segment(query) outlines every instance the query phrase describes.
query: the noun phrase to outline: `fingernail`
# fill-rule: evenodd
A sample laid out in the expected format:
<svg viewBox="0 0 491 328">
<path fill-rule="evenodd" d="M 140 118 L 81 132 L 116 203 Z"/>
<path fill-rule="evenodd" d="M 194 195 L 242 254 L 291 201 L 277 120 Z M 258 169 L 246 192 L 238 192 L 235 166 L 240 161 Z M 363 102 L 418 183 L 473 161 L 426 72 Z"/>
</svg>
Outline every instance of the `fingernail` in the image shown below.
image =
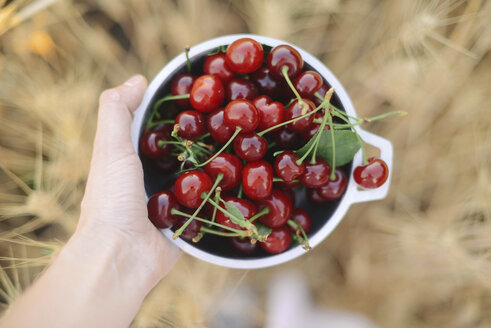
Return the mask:
<svg viewBox="0 0 491 328">
<path fill-rule="evenodd" d="M 135 75 L 129 79 L 124 83 L 127 87 L 128 86 L 132 87 L 137 85 L 143 80 L 143 76 L 139 75 Z"/>
</svg>

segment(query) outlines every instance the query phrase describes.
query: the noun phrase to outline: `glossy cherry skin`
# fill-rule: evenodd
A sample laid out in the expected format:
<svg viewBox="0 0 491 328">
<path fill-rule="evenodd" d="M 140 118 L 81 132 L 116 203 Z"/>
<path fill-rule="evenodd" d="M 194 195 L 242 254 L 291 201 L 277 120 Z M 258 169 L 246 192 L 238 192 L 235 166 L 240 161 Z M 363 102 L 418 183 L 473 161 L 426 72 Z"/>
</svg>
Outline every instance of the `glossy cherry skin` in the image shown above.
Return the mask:
<svg viewBox="0 0 491 328">
<path fill-rule="evenodd" d="M 279 102 L 273 102 L 271 98 L 263 95 L 254 99 L 253 103 L 257 110 L 259 114 L 259 130 L 264 130 L 279 124 L 284 121 L 285 109 L 283 105 Z"/>
<path fill-rule="evenodd" d="M 266 198 L 270 196 L 272 191 L 273 177 L 273 170 L 270 164 L 265 161 L 259 161 L 257 162 L 248 163 L 244 168 L 242 175 L 242 183 L 244 192 L 249 198 L 257 200 Z"/>
<path fill-rule="evenodd" d="M 214 75 L 202 75 L 196 79 L 194 83 L 190 92 L 190 101 L 193 108 L 201 112 L 210 112 L 218 108 L 223 102 L 225 98 L 225 90 L 223 84 L 218 76 Z"/>
<path fill-rule="evenodd" d="M 226 97 L 227 101 L 230 101 L 240 99 L 254 100 L 258 95 L 258 90 L 254 83 L 249 80 L 238 78 L 232 80 L 227 84 L 225 88 L 226 92 Z"/>
<path fill-rule="evenodd" d="M 172 209 L 179 209 L 179 204 L 176 198 L 172 192 L 167 190 L 156 193 L 149 198 L 147 205 L 148 212 L 148 216 L 150 220 L 157 228 L 162 229 L 169 228 L 173 226 L 176 220 L 176 218 L 171 212 Z"/>
<path fill-rule="evenodd" d="M 269 208 L 269 213 L 262 216 L 258 219 L 260 222 L 269 227 L 275 228 L 283 225 L 289 220 L 292 209 L 292 205 L 287 195 L 283 192 L 279 190 L 273 190 L 270 196 L 264 199 L 258 201 L 258 211 L 260 211 L 267 207 Z"/>
<path fill-rule="evenodd" d="M 291 234 L 290 230 L 286 227 L 280 227 L 272 230 L 272 231 L 267 238 L 266 242 L 260 242 L 260 246 L 267 252 L 271 254 L 277 254 L 287 250 L 291 243 Z"/>
<path fill-rule="evenodd" d="M 241 99 L 229 102 L 225 108 L 224 114 L 224 118 L 225 124 L 229 126 L 234 129 L 238 127 L 242 128 L 242 133 L 249 132 L 255 130 L 259 123 L 259 115 L 257 110 L 253 104 L 249 100 Z"/>
<path fill-rule="evenodd" d="M 282 72 L 282 66 L 288 66 L 289 68 L 287 75 L 291 78 L 296 76 L 302 71 L 303 65 L 303 61 L 301 55 L 292 47 L 288 45 L 279 45 L 271 50 L 267 57 L 267 66 L 272 74 L 277 78 L 284 79 Z"/>
<path fill-rule="evenodd" d="M 308 201 L 313 204 L 318 205 L 323 205 L 329 202 L 329 201 L 321 197 L 317 190 L 318 189 L 315 189 L 307 188 L 306 193 Z"/>
<path fill-rule="evenodd" d="M 173 128 L 173 124 L 165 123 L 154 126 L 155 127 L 151 128 L 151 131 L 156 132 L 161 132 L 165 134 L 166 136 L 170 136 L 170 132 L 171 133 Z"/>
<path fill-rule="evenodd" d="M 263 61 L 264 56 L 264 52 L 261 44 L 254 40 L 249 38 L 242 38 L 235 41 L 228 46 L 226 52 L 226 60 L 228 65 L 234 72 L 246 74 L 251 73 L 258 69 L 261 65 Z"/>
<path fill-rule="evenodd" d="M 304 173 L 304 168 L 303 164 L 297 164 L 296 161 L 300 159 L 294 152 L 290 151 L 285 151 L 277 156 L 275 162 L 274 167 L 276 175 L 282 179 L 287 182 L 291 182 L 292 181 Z"/>
<path fill-rule="evenodd" d="M 314 104 L 308 99 L 302 99 L 303 106 L 299 106 L 298 100 L 296 100 L 287 108 L 285 112 L 285 116 L 284 120 L 287 121 L 291 120 L 306 114 L 313 111 L 315 108 Z M 288 125 L 288 128 L 296 132 L 302 132 L 310 128 L 312 124 L 314 118 L 314 114 L 305 117 L 300 119 Z M 304 106 L 307 105 L 306 110 L 304 113 Z"/>
<path fill-rule="evenodd" d="M 237 155 L 242 159 L 249 162 L 258 161 L 264 157 L 268 149 L 268 147 L 266 139 L 253 132 L 249 132 L 242 134 L 238 135 L 233 144 L 234 150 Z"/>
<path fill-rule="evenodd" d="M 319 129 L 321 124 L 320 123 L 312 122 L 311 126 L 309 128 L 302 132 L 302 137 L 303 137 L 305 141 L 310 141 L 308 140 L 312 139 Z M 321 110 L 312 115 L 316 117 L 313 119 L 318 120 L 322 120 L 324 115 L 321 111 Z M 330 128 L 327 122 L 323 130 L 329 130 Z"/>
<path fill-rule="evenodd" d="M 192 170 L 184 173 L 179 176 L 174 184 L 174 193 L 179 203 L 184 206 L 190 208 L 198 208 L 202 201 L 201 196 L 203 192 L 209 192 L 213 184 L 210 178 L 206 173 L 196 170 Z"/>
<path fill-rule="evenodd" d="M 228 84 L 235 76 L 235 74 L 230 68 L 226 62 L 226 57 L 224 53 L 219 53 L 214 55 L 208 56 L 203 65 L 203 70 L 204 74 L 212 75 L 216 75 L 220 78 L 224 85 Z"/>
<path fill-rule="evenodd" d="M 171 87 L 171 94 L 175 96 L 176 95 L 182 95 L 189 94 L 196 79 L 196 77 L 190 74 L 179 74 L 172 80 Z M 189 99 L 178 99 L 180 100 L 175 100 L 176 104 L 180 107 L 184 109 L 191 109 L 192 107 Z"/>
<path fill-rule="evenodd" d="M 275 132 L 273 137 L 278 146 L 283 149 L 290 150 L 295 150 L 299 148 L 303 145 L 303 142 L 301 137 L 302 136 L 297 133 L 285 127 L 284 128 L 280 128 L 279 131 Z"/>
<path fill-rule="evenodd" d="M 224 175 L 222 179 L 219 184 L 222 190 L 229 190 L 234 188 L 238 186 L 241 180 L 242 175 L 241 175 L 243 167 L 241 160 L 237 157 L 232 154 L 228 153 L 221 153 L 214 158 L 214 159 L 204 166 L 204 170 L 213 181 L 217 178 L 218 174 L 222 173 Z"/>
<path fill-rule="evenodd" d="M 300 182 L 298 181 L 294 181 L 296 182 L 274 182 L 274 188 L 284 191 L 292 190 L 294 188 L 300 185 Z"/>
<path fill-rule="evenodd" d="M 305 233 L 307 233 L 310 231 L 312 224 L 312 219 L 308 212 L 301 208 L 296 208 L 292 210 L 292 212 L 291 217 L 299 224 L 300 224 Z"/>
<path fill-rule="evenodd" d="M 288 198 L 293 207 L 296 203 L 296 195 L 294 190 L 292 189 L 280 189 Z M 275 183 L 273 185 L 275 189 L 277 187 L 277 183 Z"/>
<path fill-rule="evenodd" d="M 183 231 L 180 236 L 182 238 L 187 240 L 191 240 L 199 234 L 202 225 L 202 222 L 197 220 L 193 220 Z M 180 216 L 176 216 L 176 223 L 174 224 L 175 230 L 176 231 L 182 227 L 189 219 L 188 217 Z M 181 211 L 186 213 L 190 215 L 194 214 L 194 210 L 190 209 L 182 209 Z M 198 215 L 198 217 L 202 217 L 201 212 Z"/>
<path fill-rule="evenodd" d="M 155 132 L 151 131 L 142 135 L 139 142 L 139 147 L 142 154 L 149 158 L 154 159 L 162 158 L 169 154 L 172 148 L 170 144 L 165 144 L 160 147 L 158 145 L 158 141 L 168 141 L 171 139 L 165 133 L 161 132 Z"/>
<path fill-rule="evenodd" d="M 251 202 L 245 199 L 241 199 L 236 197 L 223 197 L 222 200 L 227 203 L 236 206 L 242 214 L 247 221 L 249 219 L 257 213 L 257 209 L 255 205 Z M 217 223 L 236 229 L 243 230 L 243 228 L 239 225 L 233 222 L 232 221 L 229 216 L 218 210 L 217 209 L 216 218 Z M 225 209 L 225 205 L 221 201 L 221 206 Z"/>
<path fill-rule="evenodd" d="M 302 72 L 294 81 L 294 86 L 302 98 L 311 98 L 314 94 L 322 85 L 322 77 L 318 73 L 311 71 Z"/>
<path fill-rule="evenodd" d="M 324 84 L 316 91 L 323 99 L 328 89 L 329 91 L 329 87 L 325 84 Z M 322 100 L 317 97 L 314 91 L 314 95 L 310 99 L 314 102 L 315 106 L 319 106 L 322 102 Z"/>
<path fill-rule="evenodd" d="M 300 177 L 300 182 L 304 185 L 310 188 L 316 188 L 321 186 L 325 184 L 329 181 L 329 176 L 331 171 L 330 167 L 328 163 L 321 159 L 317 158 L 315 165 L 309 162 L 304 164 L 305 169 L 304 173 Z"/>
<path fill-rule="evenodd" d="M 389 174 L 389 170 L 387 165 L 382 159 L 376 158 L 368 158 L 368 165 L 357 166 L 353 172 L 353 176 L 357 184 L 364 188 L 371 189 L 377 188 L 384 184 L 388 178 Z"/>
<path fill-rule="evenodd" d="M 251 79 L 258 87 L 260 93 L 268 96 L 275 99 L 280 96 L 283 88 L 283 84 L 273 76 L 268 68 L 263 66 L 256 71 L 252 74 Z"/>
<path fill-rule="evenodd" d="M 257 248 L 257 243 L 252 244 L 250 238 L 246 237 L 242 238 L 243 237 L 231 237 L 227 238 L 229 245 L 233 248 L 235 252 L 241 255 L 248 256 L 253 255 L 255 252 Z"/>
<path fill-rule="evenodd" d="M 207 128 L 213 139 L 220 143 L 226 143 L 230 139 L 234 132 L 234 129 L 224 123 L 224 109 L 218 109 L 208 115 L 207 124 Z"/>
<path fill-rule="evenodd" d="M 327 200 L 336 200 L 342 197 L 347 187 L 347 177 L 344 171 L 340 169 L 336 169 L 335 172 L 336 176 L 335 180 L 330 180 L 324 185 L 318 188 L 317 189 L 318 194 L 323 198 Z"/>
<path fill-rule="evenodd" d="M 181 138 L 193 140 L 198 138 L 206 132 L 205 124 L 205 120 L 203 114 L 197 111 L 189 110 L 181 112 L 175 119 L 175 124 L 179 124 L 178 134 Z"/>
</svg>

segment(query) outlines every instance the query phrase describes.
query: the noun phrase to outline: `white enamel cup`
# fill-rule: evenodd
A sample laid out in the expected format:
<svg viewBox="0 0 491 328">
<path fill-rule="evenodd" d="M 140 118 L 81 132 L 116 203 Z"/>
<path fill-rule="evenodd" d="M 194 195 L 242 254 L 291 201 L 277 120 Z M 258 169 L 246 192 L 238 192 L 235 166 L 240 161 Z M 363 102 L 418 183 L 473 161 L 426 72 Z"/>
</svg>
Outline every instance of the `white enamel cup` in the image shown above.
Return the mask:
<svg viewBox="0 0 491 328">
<path fill-rule="evenodd" d="M 357 125 L 356 130 L 365 142 L 380 149 L 380 157 L 387 163 L 389 170 L 389 176 L 384 185 L 379 188 L 371 190 L 362 190 L 358 188 L 352 176 L 354 168 L 362 163 L 361 150 L 355 156 L 352 163 L 346 192 L 336 206 L 328 209 L 318 208 L 312 213 L 313 221 L 323 221 L 322 225 L 313 230 L 310 234 L 309 240 L 311 247 L 316 247 L 336 228 L 352 204 L 382 199 L 386 197 L 389 188 L 392 171 L 393 149 L 391 142 L 381 137 L 363 130 Z M 272 47 L 283 44 L 288 44 L 295 48 L 302 56 L 304 63 L 319 73 L 328 84 L 333 87 L 340 103 L 348 115 L 356 117 L 356 112 L 346 91 L 334 74 L 321 62 L 311 54 L 300 48 L 285 41 L 263 36 L 247 34 L 229 35 L 209 40 L 192 47 L 189 53 L 191 61 L 204 57 L 221 46 L 225 46 L 242 37 L 252 38 L 264 45 Z M 274 266 L 291 260 L 306 253 L 300 245 L 293 246 L 285 252 L 275 255 L 264 254 L 260 256 L 251 258 L 242 258 L 238 256 L 218 254 L 213 248 L 203 249 L 200 245 L 203 241 L 196 244 L 184 240 L 180 238 L 173 240 L 171 230 L 163 228 L 162 233 L 170 240 L 185 252 L 204 261 L 225 267 L 244 269 L 254 269 Z M 183 72 L 186 65 L 185 53 L 181 53 L 167 64 L 157 75 L 150 84 L 145 93 L 141 104 L 135 113 L 133 121 L 131 135 L 134 148 L 138 153 L 138 141 L 145 128 L 145 121 L 151 111 L 151 107 L 154 101 L 163 95 L 163 91 L 168 90 L 172 77 L 178 72 Z M 154 180 L 145 170 L 145 177 L 147 197 L 159 190 L 152 190 L 149 194 L 149 186 Z M 311 210 L 312 206 L 305 202 L 305 197 L 300 196 L 297 200 L 297 206 Z M 229 248 L 225 242 L 221 248 Z"/>
</svg>

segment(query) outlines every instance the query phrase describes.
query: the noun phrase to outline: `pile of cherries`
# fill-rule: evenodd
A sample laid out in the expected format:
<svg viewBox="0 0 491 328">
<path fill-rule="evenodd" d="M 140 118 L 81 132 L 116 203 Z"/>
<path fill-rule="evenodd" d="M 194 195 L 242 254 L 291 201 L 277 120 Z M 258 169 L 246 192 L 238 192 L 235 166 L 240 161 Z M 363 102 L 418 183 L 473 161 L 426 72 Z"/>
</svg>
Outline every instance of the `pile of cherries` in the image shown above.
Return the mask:
<svg viewBox="0 0 491 328">
<path fill-rule="evenodd" d="M 254 254 L 258 245 L 268 253 L 274 254 L 286 251 L 294 240 L 309 250 L 308 235 L 312 225 L 312 218 L 305 209 L 295 207 L 295 191 L 306 190 L 308 200 L 315 204 L 324 204 L 341 198 L 347 188 L 347 176 L 343 168 L 331 168 L 327 161 L 315 155 L 315 151 L 300 157 L 295 151 L 332 126 L 327 124 L 327 118 L 333 110 L 330 101 L 333 92 L 316 71 L 304 71 L 302 56 L 290 45 L 281 45 L 265 50 L 261 44 L 251 38 L 242 38 L 208 55 L 202 67 L 202 75 L 193 75 L 188 57 L 188 72 L 174 77 L 170 87 L 171 94 L 155 102 L 145 132 L 140 140 L 140 152 L 152 161 L 157 168 L 176 177 L 166 189 L 152 195 L 148 202 L 149 219 L 158 228 L 173 228 L 174 236 L 197 242 L 207 234 L 222 236 L 238 254 L 249 256 Z M 378 188 L 388 179 L 388 167 L 381 159 L 371 158 L 354 170 L 354 180 L 363 188 Z"/>
</svg>

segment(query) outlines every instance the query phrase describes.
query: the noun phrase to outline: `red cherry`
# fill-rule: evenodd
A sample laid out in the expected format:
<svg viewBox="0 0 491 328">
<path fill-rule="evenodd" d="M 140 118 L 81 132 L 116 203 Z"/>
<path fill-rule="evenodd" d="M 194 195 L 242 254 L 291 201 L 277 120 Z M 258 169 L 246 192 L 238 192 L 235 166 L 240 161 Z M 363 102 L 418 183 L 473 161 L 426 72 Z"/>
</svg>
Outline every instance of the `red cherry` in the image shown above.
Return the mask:
<svg viewBox="0 0 491 328">
<path fill-rule="evenodd" d="M 291 237 L 290 230 L 285 227 L 280 227 L 272 230 L 272 231 L 267 238 L 266 242 L 260 242 L 260 246 L 267 252 L 271 254 L 277 254 L 282 252 L 286 250 L 290 245 L 291 241 Z"/>
<path fill-rule="evenodd" d="M 297 181 L 295 182 L 275 182 L 274 184 L 274 188 L 279 189 L 283 191 L 286 191 L 291 190 L 301 184 L 299 183 L 301 182 Z"/>
<path fill-rule="evenodd" d="M 243 166 L 239 158 L 229 153 L 221 153 L 203 167 L 205 171 L 212 180 L 215 180 L 220 172 L 224 175 L 222 180 L 220 181 L 219 186 L 224 190 L 229 190 L 234 188 L 238 186 L 241 180 L 242 175 L 241 174 Z"/>
<path fill-rule="evenodd" d="M 204 117 L 202 113 L 197 111 L 190 110 L 181 112 L 175 119 L 175 124 L 179 125 L 178 135 L 183 138 L 192 140 L 197 138 L 204 134 L 206 130 L 205 125 Z"/>
<path fill-rule="evenodd" d="M 285 116 L 284 120 L 287 121 L 291 120 L 306 114 L 313 111 L 315 108 L 314 104 L 308 99 L 302 99 L 303 106 L 299 106 L 297 99 L 287 108 L 285 112 Z M 294 122 L 289 124 L 288 127 L 293 131 L 302 132 L 308 129 L 311 125 L 315 115 L 310 115 Z"/>
<path fill-rule="evenodd" d="M 170 136 L 170 134 L 173 128 L 173 124 L 165 123 L 154 126 L 151 130 L 153 132 L 161 132 L 165 134 L 166 136 Z"/>
<path fill-rule="evenodd" d="M 325 184 L 329 181 L 329 176 L 331 171 L 328 163 L 321 159 L 317 159 L 315 164 L 309 163 L 304 164 L 305 169 L 304 173 L 300 177 L 300 182 L 306 186 L 310 188 L 316 188 L 321 186 Z"/>
<path fill-rule="evenodd" d="M 236 206 L 242 214 L 246 220 L 248 220 L 257 213 L 257 209 L 255 205 L 251 202 L 247 200 L 234 197 L 223 197 L 222 200 L 227 203 Z M 216 219 L 218 223 L 232 228 L 242 230 L 243 228 L 239 225 L 233 222 L 232 221 L 229 216 L 225 215 L 222 211 L 217 211 L 216 215 Z M 224 204 L 220 205 L 225 208 Z"/>
<path fill-rule="evenodd" d="M 230 82 L 235 76 L 235 74 L 226 63 L 226 57 L 224 53 L 219 53 L 214 55 L 208 56 L 204 63 L 203 68 L 203 73 L 210 75 L 216 75 L 220 78 L 224 85 Z"/>
<path fill-rule="evenodd" d="M 263 95 L 254 99 L 253 103 L 257 110 L 259 115 L 259 130 L 264 130 L 274 126 L 283 122 L 284 120 L 285 109 L 283 105 L 279 102 L 272 102 L 271 98 Z"/>
<path fill-rule="evenodd" d="M 315 95 L 312 96 L 311 99 L 314 102 L 315 106 L 319 106 L 322 102 L 322 100 L 329 89 L 329 87 L 325 84 L 323 84 L 316 92 L 323 98 L 321 99 L 320 99 Z"/>
<path fill-rule="evenodd" d="M 220 79 L 215 75 L 203 75 L 198 77 L 194 83 L 190 92 L 190 101 L 193 108 L 201 112 L 210 112 L 218 108 L 223 102 L 225 98 L 225 90 L 223 85 Z"/>
<path fill-rule="evenodd" d="M 177 170 L 179 163 L 179 162 L 175 156 L 166 156 L 166 157 L 153 160 L 152 163 L 155 168 L 164 173 L 173 173 Z"/>
<path fill-rule="evenodd" d="M 303 209 L 299 208 L 295 208 L 292 212 L 292 217 L 296 222 L 300 224 L 305 233 L 307 233 L 310 231 L 312 224 L 312 219 L 308 212 Z"/>
<path fill-rule="evenodd" d="M 257 110 L 254 106 L 250 101 L 243 99 L 231 101 L 225 108 L 224 117 L 225 124 L 235 129 L 238 127 L 241 127 L 243 133 L 252 131 L 258 126 L 259 122 L 259 116 Z"/>
<path fill-rule="evenodd" d="M 302 136 L 303 137 L 305 141 L 310 141 L 308 140 L 312 139 L 319 129 L 321 124 L 320 123 L 312 122 L 311 126 L 307 129 L 308 130 L 303 131 Z M 322 120 L 324 115 L 321 111 L 321 110 L 314 114 L 316 120 Z M 329 130 L 330 128 L 328 124 L 326 124 L 324 128 L 324 130 Z"/>
<path fill-rule="evenodd" d="M 158 144 L 159 141 L 168 141 L 171 139 L 162 132 L 154 132 L 150 131 L 142 135 L 139 143 L 139 147 L 142 154 L 149 158 L 155 159 L 162 158 L 169 154 L 172 148 L 170 144 L 165 144 L 160 147 Z"/>
<path fill-rule="evenodd" d="M 252 101 L 254 99 L 258 96 L 258 90 L 254 83 L 249 80 L 243 79 L 232 79 L 226 86 L 226 100 L 230 101 L 238 99 L 247 99 Z"/>
<path fill-rule="evenodd" d="M 257 161 L 263 158 L 267 151 L 268 147 L 266 139 L 253 132 L 249 132 L 242 134 L 238 135 L 234 141 L 233 146 L 235 153 L 242 159 L 249 162 Z"/>
<path fill-rule="evenodd" d="M 205 173 L 200 171 L 192 170 L 184 173 L 178 177 L 174 185 L 174 193 L 179 203 L 189 208 L 198 208 L 202 201 L 201 196 L 203 192 L 209 192 L 213 184 L 209 176 Z"/>
<path fill-rule="evenodd" d="M 267 207 L 269 208 L 269 213 L 266 214 L 259 217 L 259 221 L 265 225 L 274 228 L 279 227 L 285 224 L 289 220 L 292 209 L 292 205 L 287 195 L 281 191 L 277 190 L 273 190 L 270 196 L 264 199 L 258 201 L 258 210 L 260 211 Z"/>
<path fill-rule="evenodd" d="M 329 202 L 329 201 L 321 197 L 317 190 L 318 189 L 313 189 L 307 188 L 307 199 L 308 199 L 310 203 L 317 205 L 323 205 Z"/>
<path fill-rule="evenodd" d="M 175 77 L 172 81 L 171 86 L 171 94 L 175 96 L 176 95 L 182 95 L 189 94 L 196 79 L 196 77 L 190 74 L 180 74 Z M 180 107 L 186 109 L 191 109 L 192 107 L 189 99 L 178 99 L 180 100 L 175 100 L 176 104 Z"/>
<path fill-rule="evenodd" d="M 194 219 L 190 223 L 183 231 L 180 236 L 182 238 L 187 240 L 191 240 L 195 237 L 200 233 L 202 222 Z M 176 231 L 182 227 L 189 219 L 188 217 L 180 216 L 176 216 L 176 222 L 174 226 Z M 182 209 L 181 211 L 186 213 L 190 215 L 194 214 L 194 210 L 190 209 Z M 203 216 L 200 211 L 200 214 L 197 216 L 203 218 Z"/>
<path fill-rule="evenodd" d="M 322 77 L 318 73 L 311 71 L 302 72 L 296 79 L 293 85 L 302 98 L 311 98 L 314 94 L 322 85 Z"/>
<path fill-rule="evenodd" d="M 219 109 L 209 114 L 207 122 L 207 126 L 208 130 L 211 135 L 217 142 L 222 143 L 226 143 L 230 139 L 234 132 L 234 130 L 230 127 L 224 123 L 224 109 Z"/>
<path fill-rule="evenodd" d="M 389 170 L 386 163 L 382 159 L 376 158 L 368 158 L 368 165 L 357 166 L 353 173 L 354 178 L 357 184 L 358 184 L 364 188 L 370 189 L 377 188 L 384 184 L 387 179 L 389 174 Z"/>
<path fill-rule="evenodd" d="M 246 74 L 247 73 L 251 73 L 258 69 L 261 65 L 263 61 L 264 56 L 264 52 L 261 44 L 254 40 L 249 38 L 242 38 L 235 41 L 228 46 L 226 52 L 226 60 L 229 67 L 235 72 Z"/>
<path fill-rule="evenodd" d="M 237 253 L 245 256 L 249 256 L 253 254 L 256 250 L 257 246 L 257 243 L 252 244 L 250 238 L 246 237 L 242 238 L 243 237 L 231 237 L 227 239 L 230 245 L 234 250 Z"/>
<path fill-rule="evenodd" d="M 271 50 L 267 57 L 267 66 L 270 70 L 273 75 L 278 78 L 283 79 L 282 68 L 284 66 L 289 66 L 288 75 L 291 79 L 292 78 L 298 75 L 302 71 L 303 65 L 303 61 L 301 55 L 292 47 L 288 45 L 279 45 Z"/>
<path fill-rule="evenodd" d="M 317 189 L 318 194 L 323 198 L 327 200 L 336 200 L 340 198 L 344 193 L 346 189 L 347 185 L 347 179 L 346 175 L 344 171 L 340 169 L 336 169 L 335 172 L 336 176 L 336 180 L 330 180 L 324 185 L 318 188 Z"/>
<path fill-rule="evenodd" d="M 304 170 L 303 164 L 297 164 L 296 161 L 300 159 L 294 152 L 290 151 L 286 151 L 277 156 L 275 162 L 274 167 L 276 175 L 285 181 L 290 182 L 298 177 L 303 174 Z"/>
<path fill-rule="evenodd" d="M 272 98 L 278 98 L 282 92 L 283 84 L 275 78 L 267 67 L 262 67 L 252 74 L 251 79 L 258 87 L 261 94 L 264 94 Z"/>
<path fill-rule="evenodd" d="M 294 205 L 295 207 L 296 199 L 296 195 L 294 190 L 292 189 L 280 189 L 288 198 L 293 207 Z M 277 187 L 277 183 L 275 183 L 272 185 L 276 188 Z"/>
<path fill-rule="evenodd" d="M 161 191 L 156 193 L 149 198 L 147 205 L 148 212 L 148 216 L 150 220 L 156 227 L 162 229 L 169 228 L 176 222 L 176 218 L 171 212 L 172 209 L 179 209 L 179 205 L 175 196 L 171 191 Z"/>
<path fill-rule="evenodd" d="M 265 161 L 259 161 L 255 162 L 249 163 L 244 167 L 242 175 L 243 190 L 246 195 L 251 198 L 256 200 L 265 198 L 270 196 L 272 191 L 273 177 L 273 170 L 270 164 Z"/>
<path fill-rule="evenodd" d="M 301 137 L 298 133 L 294 132 L 289 129 L 285 127 L 284 128 L 280 128 L 273 136 L 275 141 L 280 148 L 288 150 L 295 150 L 301 147 L 302 145 L 302 141 Z"/>
</svg>

